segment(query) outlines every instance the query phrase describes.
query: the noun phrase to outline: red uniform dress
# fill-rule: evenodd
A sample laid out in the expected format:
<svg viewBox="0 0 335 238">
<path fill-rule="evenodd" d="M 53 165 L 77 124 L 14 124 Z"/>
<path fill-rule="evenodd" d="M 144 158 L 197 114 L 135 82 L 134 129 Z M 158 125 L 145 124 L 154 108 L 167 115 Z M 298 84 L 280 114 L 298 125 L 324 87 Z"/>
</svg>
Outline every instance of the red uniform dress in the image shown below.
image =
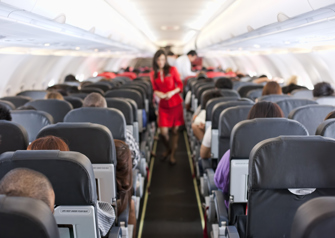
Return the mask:
<svg viewBox="0 0 335 238">
<path fill-rule="evenodd" d="M 161 99 L 159 103 L 159 107 L 158 111 L 159 115 L 159 127 L 171 127 L 184 125 L 182 99 L 178 92 L 177 94 L 173 95 L 169 100 L 165 99 Z M 158 91 L 166 93 L 180 87 L 180 93 L 183 89 L 183 84 L 179 76 L 178 70 L 174 67 L 170 67 L 170 71 L 168 75 L 164 75 L 163 81 L 158 73 L 158 77 L 154 79 L 154 71 L 152 71 L 150 76 L 152 84 L 153 91 Z"/>
</svg>

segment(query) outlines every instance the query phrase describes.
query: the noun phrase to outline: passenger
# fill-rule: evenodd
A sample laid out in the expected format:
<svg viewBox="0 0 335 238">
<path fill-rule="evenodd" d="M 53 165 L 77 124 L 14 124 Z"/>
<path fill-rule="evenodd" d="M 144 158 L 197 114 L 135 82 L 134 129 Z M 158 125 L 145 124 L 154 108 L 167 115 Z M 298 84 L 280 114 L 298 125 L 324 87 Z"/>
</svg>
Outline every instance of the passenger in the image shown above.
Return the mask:
<svg viewBox="0 0 335 238">
<path fill-rule="evenodd" d="M 285 94 L 291 94 L 292 91 L 300 89 L 307 89 L 307 88 L 303 86 L 299 86 L 298 84 L 298 80 L 296 79 L 298 79 L 296 75 L 292 75 L 288 80 L 287 82 L 287 86 L 282 87 L 282 92 Z"/>
<path fill-rule="evenodd" d="M 262 75 L 260 76 L 256 79 L 254 79 L 250 80 L 254 83 L 260 84 L 265 82 L 269 82 L 271 80 L 266 76 L 268 75 Z"/>
<path fill-rule="evenodd" d="M 316 97 L 320 97 L 333 96 L 334 94 L 334 90 L 332 86 L 328 83 L 326 82 L 322 82 L 320 83 L 316 83 L 318 84 L 314 85 L 313 96 Z"/>
<path fill-rule="evenodd" d="M 175 66 L 177 69 L 180 75 L 180 78 L 183 80 L 188 77 L 190 76 L 194 76 L 198 75 L 196 73 L 191 71 L 191 63 L 195 61 L 197 59 L 197 55 L 196 51 L 192 50 L 188 52 L 187 55 L 183 55 L 177 58 L 175 62 Z"/>
<path fill-rule="evenodd" d="M 264 87 L 262 92 L 262 96 L 269 95 L 278 94 L 282 94 L 282 90 L 280 86 L 277 82 L 273 81 L 271 81 L 267 83 Z"/>
<path fill-rule="evenodd" d="M 0 120 L 4 120 L 11 121 L 12 119 L 10 110 L 5 107 L 5 106 L 0 104 Z"/>
<path fill-rule="evenodd" d="M 78 82 L 74 75 L 70 74 L 66 76 L 64 80 L 64 82 Z"/>
<path fill-rule="evenodd" d="M 175 66 L 176 58 L 176 56 L 172 51 L 168 51 L 167 56 L 167 60 L 170 66 Z"/>
<path fill-rule="evenodd" d="M 64 100 L 64 99 L 61 93 L 53 91 L 49 92 L 48 92 L 45 97 L 45 99 L 53 99 Z"/>
<path fill-rule="evenodd" d="M 35 140 L 28 146 L 27 150 L 52 150 L 69 151 L 69 147 L 68 146 L 61 138 L 54 136 L 49 135 L 49 136 L 42 137 Z"/>
<path fill-rule="evenodd" d="M 86 96 L 83 103 L 83 107 L 94 107 L 107 108 L 107 104 L 106 100 L 101 94 L 97 93 L 90 93 L 90 94 Z M 132 152 L 133 165 L 134 169 L 137 165 L 141 158 L 141 153 L 137 144 L 131 132 L 127 130 L 126 131 L 126 142 L 130 148 Z"/>
<path fill-rule="evenodd" d="M 215 83 L 215 87 L 221 89 L 232 89 L 233 87 L 233 83 L 231 79 L 230 78 L 222 77 L 218 79 L 217 79 Z"/>
<path fill-rule="evenodd" d="M 50 208 L 52 212 L 54 211 L 55 197 L 54 191 L 52 186 L 50 182 L 46 176 L 39 172 L 30 169 L 24 168 L 17 168 L 10 171 L 1 179 L 0 184 L 0 193 L 10 197 L 27 197 L 43 201 Z"/>
<path fill-rule="evenodd" d="M 335 117 L 335 111 L 330 112 L 326 117 L 325 120 L 332 119 L 334 119 Z"/>
<path fill-rule="evenodd" d="M 129 218 L 128 223 L 134 226 L 133 238 L 135 238 L 136 230 L 136 223 L 135 204 L 132 198 L 133 179 L 132 178 L 132 164 L 131 153 L 127 144 L 120 140 L 114 140 L 115 144 L 116 153 L 117 159 L 116 173 L 116 177 L 118 196 L 117 205 L 118 203 L 118 216 L 120 216 L 125 209 L 129 206 Z"/>
<path fill-rule="evenodd" d="M 229 192 L 230 178 L 229 179 L 230 173 L 230 150 L 228 150 L 222 157 L 219 163 L 215 172 L 214 179 L 215 184 L 219 190 L 220 189 L 224 193 L 228 194 Z M 264 118 L 280 118 L 284 117 L 284 115 L 281 109 L 277 104 L 271 102 L 267 102 L 266 101 L 262 102 L 259 102 L 254 105 L 251 109 L 248 115 L 247 119 Z M 227 207 L 228 209 L 228 201 L 224 201 Z"/>
</svg>

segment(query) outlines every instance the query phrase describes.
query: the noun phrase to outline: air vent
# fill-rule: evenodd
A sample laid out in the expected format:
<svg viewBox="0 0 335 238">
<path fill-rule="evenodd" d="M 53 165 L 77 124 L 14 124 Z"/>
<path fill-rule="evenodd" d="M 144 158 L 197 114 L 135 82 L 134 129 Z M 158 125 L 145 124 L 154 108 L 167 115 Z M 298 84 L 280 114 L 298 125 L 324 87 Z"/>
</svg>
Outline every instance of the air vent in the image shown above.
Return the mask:
<svg viewBox="0 0 335 238">
<path fill-rule="evenodd" d="M 278 13 L 277 17 L 277 21 L 279 22 L 283 22 L 291 18 L 288 17 L 288 16 L 283 13 Z"/>
</svg>

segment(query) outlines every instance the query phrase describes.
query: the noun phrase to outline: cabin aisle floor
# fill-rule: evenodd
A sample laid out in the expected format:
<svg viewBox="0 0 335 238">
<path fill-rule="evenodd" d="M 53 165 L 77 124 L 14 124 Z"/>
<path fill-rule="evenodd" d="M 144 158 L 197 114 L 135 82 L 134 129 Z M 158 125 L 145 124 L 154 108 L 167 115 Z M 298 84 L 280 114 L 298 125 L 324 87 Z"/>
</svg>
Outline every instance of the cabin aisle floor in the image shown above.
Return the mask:
<svg viewBox="0 0 335 238">
<path fill-rule="evenodd" d="M 156 152 L 157 155 L 155 159 L 152 176 L 150 190 L 143 227 L 142 238 L 172 238 L 170 237 L 179 238 L 192 238 L 203 237 L 203 231 L 201 226 L 201 222 L 190 166 L 183 132 L 181 131 L 179 135 L 178 148 L 176 153 L 177 165 L 171 166 L 167 160 L 163 162 L 160 160 L 165 148 L 162 142 L 158 141 Z"/>
</svg>

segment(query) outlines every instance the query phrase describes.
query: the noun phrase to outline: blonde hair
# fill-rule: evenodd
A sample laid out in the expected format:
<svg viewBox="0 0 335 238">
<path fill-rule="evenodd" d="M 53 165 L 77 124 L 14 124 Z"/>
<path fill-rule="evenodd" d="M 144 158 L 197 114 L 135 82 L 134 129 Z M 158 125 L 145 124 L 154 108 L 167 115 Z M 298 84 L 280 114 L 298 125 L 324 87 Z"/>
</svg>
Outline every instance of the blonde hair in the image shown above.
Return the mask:
<svg viewBox="0 0 335 238">
<path fill-rule="evenodd" d="M 45 97 L 45 99 L 53 99 L 64 100 L 63 96 L 58 92 L 48 92 Z"/>
<path fill-rule="evenodd" d="M 287 81 L 287 85 L 293 84 L 297 85 L 298 83 L 298 77 L 296 75 L 292 75 Z"/>
</svg>

